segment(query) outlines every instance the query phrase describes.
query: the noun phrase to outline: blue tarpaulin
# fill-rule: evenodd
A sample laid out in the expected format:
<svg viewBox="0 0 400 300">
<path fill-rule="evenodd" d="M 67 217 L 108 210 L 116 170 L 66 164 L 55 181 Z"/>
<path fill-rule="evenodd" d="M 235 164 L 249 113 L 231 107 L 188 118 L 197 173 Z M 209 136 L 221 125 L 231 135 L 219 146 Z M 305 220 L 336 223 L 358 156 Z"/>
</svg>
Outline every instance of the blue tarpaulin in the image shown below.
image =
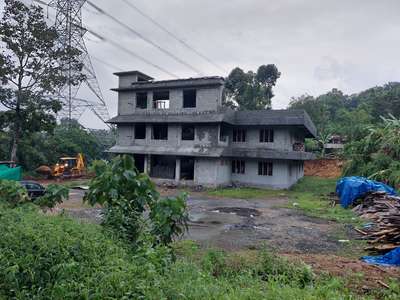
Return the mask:
<svg viewBox="0 0 400 300">
<path fill-rule="evenodd" d="M 337 182 L 336 191 L 337 194 L 340 198 L 340 202 L 342 207 L 346 208 L 350 205 L 357 199 L 369 192 L 377 191 L 381 191 L 385 192 L 390 195 L 397 195 L 396 191 L 388 185 L 362 177 L 344 177 Z"/>
<path fill-rule="evenodd" d="M 362 260 L 367 263 L 376 265 L 391 266 L 400 266 L 400 247 L 399 247 L 384 255 L 380 256 L 366 256 L 362 257 Z"/>
</svg>

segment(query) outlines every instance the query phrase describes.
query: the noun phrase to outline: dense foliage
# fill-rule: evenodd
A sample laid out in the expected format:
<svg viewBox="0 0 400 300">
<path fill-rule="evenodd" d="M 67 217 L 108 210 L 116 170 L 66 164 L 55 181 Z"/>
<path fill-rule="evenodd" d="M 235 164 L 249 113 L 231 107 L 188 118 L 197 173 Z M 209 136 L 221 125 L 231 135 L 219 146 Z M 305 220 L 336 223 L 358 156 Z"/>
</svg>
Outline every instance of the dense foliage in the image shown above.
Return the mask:
<svg viewBox="0 0 400 300">
<path fill-rule="evenodd" d="M 32 171 L 42 165 L 51 165 L 57 163 L 60 157 L 67 156 L 75 156 L 79 153 L 83 153 L 87 162 L 97 159 L 108 158 L 109 154 L 103 152 L 108 149 L 115 143 L 115 136 L 112 130 L 104 130 L 90 131 L 84 128 L 77 122 L 70 124 L 63 122 L 49 132 L 38 132 L 27 134 L 21 139 L 18 151 L 18 160 L 21 165 L 27 171 Z M 8 132 L 0 132 L 0 160 L 8 160 L 10 148 L 11 137 Z"/>
<path fill-rule="evenodd" d="M 233 69 L 226 80 L 225 87 L 225 95 L 226 99 L 225 104 L 228 106 L 244 110 L 254 110 L 271 109 L 271 100 L 274 96 L 272 89 L 281 75 L 277 68 L 273 63 L 268 65 L 263 65 L 259 67 L 256 73 L 252 71 L 244 72 L 242 69 L 238 68 Z"/>
<path fill-rule="evenodd" d="M 325 94 L 316 97 L 305 95 L 296 98 L 292 98 L 289 108 L 294 109 L 305 109 L 317 127 L 318 131 L 322 134 L 336 134 L 344 136 L 350 141 L 362 138 L 368 133 L 368 125 L 382 123 L 381 116 L 387 117 L 391 114 L 396 117 L 400 117 L 400 83 L 388 83 L 386 85 L 369 89 L 357 94 L 350 95 L 346 95 L 339 90 L 335 89 Z"/>
<path fill-rule="evenodd" d="M 12 210 L 0 207 L 0 231 L 2 235 L 0 242 L 0 299 L 192 299 L 347 299 L 355 299 L 339 280 L 334 278 L 316 279 L 308 267 L 297 263 L 291 263 L 268 253 L 256 254 L 252 257 L 240 256 L 217 251 L 208 252 L 202 257 L 194 247 L 186 243 L 177 249 L 179 257 L 175 262 L 169 259 L 165 248 L 137 252 L 97 225 L 79 223 L 64 217 L 50 217 L 38 214 L 34 209 L 27 207 Z M 398 295 L 388 290 L 386 299 L 395 299 Z"/>
<path fill-rule="evenodd" d="M 58 34 L 55 28 L 47 24 L 43 10 L 40 6 L 32 5 L 28 6 L 24 2 L 16 0 L 5 0 L 5 6 L 0 23 L 0 102 L 5 109 L 0 114 L 0 129 L 7 129 L 11 134 L 12 139 L 9 159 L 16 161 L 18 148 L 20 144 L 20 139 L 28 133 L 51 129 L 55 124 L 55 115 L 61 108 L 61 103 L 52 95 L 57 94 L 67 81 L 74 85 L 79 85 L 84 78 L 82 71 L 83 65 L 78 58 L 81 52 L 77 49 L 72 47 L 62 48 L 58 42 Z"/>
<path fill-rule="evenodd" d="M 186 210 L 186 197 L 183 195 L 174 199 L 161 199 L 154 185 L 146 174 L 141 173 L 136 169 L 133 158 L 128 155 L 114 157 L 111 163 L 105 162 L 97 162 L 94 167 L 96 175 L 90 182 L 90 188 L 83 200 L 92 205 L 99 204 L 106 207 L 104 225 L 112 228 L 124 238 L 136 246 L 142 240 L 150 240 L 154 244 L 162 244 L 166 245 L 172 242 L 173 237 L 184 233 L 184 229 L 188 218 Z M 149 218 L 145 218 L 144 214 L 147 209 L 149 210 Z"/>
<path fill-rule="evenodd" d="M 29 201 L 29 199 L 27 191 L 19 182 L 13 181 L 4 180 L 0 180 L 0 204 L 4 204 L 8 205 L 12 207 L 17 207 Z"/>
<path fill-rule="evenodd" d="M 391 116 L 388 118 L 383 118 L 383 123 L 373 126 L 368 127 L 368 133 L 364 138 L 354 141 L 347 145 L 346 150 L 346 156 L 350 159 L 345 170 L 345 175 L 358 175 L 370 177 L 370 178 L 385 182 L 391 185 L 400 188 L 400 119 Z"/>
</svg>

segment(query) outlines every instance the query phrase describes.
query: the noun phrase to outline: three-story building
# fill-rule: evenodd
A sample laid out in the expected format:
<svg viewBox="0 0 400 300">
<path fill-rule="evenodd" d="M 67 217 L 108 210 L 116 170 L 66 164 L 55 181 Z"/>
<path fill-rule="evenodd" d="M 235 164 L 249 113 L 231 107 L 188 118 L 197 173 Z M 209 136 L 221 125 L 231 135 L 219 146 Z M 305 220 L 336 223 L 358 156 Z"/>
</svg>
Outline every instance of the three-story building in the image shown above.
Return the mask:
<svg viewBox="0 0 400 300">
<path fill-rule="evenodd" d="M 313 158 L 312 154 L 304 152 L 304 138 L 316 136 L 316 129 L 306 112 L 301 110 L 236 111 L 225 107 L 223 94 L 224 82 L 223 77 L 208 77 L 158 81 L 138 71 L 115 73 L 119 78 L 119 87 L 113 90 L 118 92 L 118 115 L 108 122 L 118 125 L 118 142 L 109 152 L 133 155 L 138 169 L 159 181 L 172 181 L 178 183 L 209 186 L 221 186 L 233 184 L 277 188 L 288 188 L 298 181 L 304 174 L 304 161 Z"/>
</svg>

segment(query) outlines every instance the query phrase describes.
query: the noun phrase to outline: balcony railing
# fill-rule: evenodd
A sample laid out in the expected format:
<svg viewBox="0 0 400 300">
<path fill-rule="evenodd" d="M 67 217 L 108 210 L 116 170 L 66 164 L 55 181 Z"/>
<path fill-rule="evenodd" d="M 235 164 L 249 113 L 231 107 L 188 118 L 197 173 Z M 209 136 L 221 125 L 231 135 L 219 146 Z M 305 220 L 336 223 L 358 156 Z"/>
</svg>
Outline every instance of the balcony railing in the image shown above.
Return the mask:
<svg viewBox="0 0 400 300">
<path fill-rule="evenodd" d="M 305 144 L 300 142 L 297 142 L 293 144 L 293 151 L 298 152 L 305 152 Z"/>
</svg>

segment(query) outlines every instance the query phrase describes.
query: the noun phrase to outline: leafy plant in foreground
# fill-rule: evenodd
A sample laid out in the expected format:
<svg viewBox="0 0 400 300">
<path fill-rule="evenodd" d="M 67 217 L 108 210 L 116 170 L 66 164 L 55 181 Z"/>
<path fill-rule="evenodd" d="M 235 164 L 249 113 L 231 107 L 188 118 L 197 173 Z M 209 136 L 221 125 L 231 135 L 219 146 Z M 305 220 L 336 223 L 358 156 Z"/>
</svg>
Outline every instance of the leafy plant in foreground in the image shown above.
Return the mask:
<svg viewBox="0 0 400 300">
<path fill-rule="evenodd" d="M 61 204 L 63 201 L 68 199 L 69 197 L 69 189 L 61 185 L 52 184 L 47 187 L 45 195 L 38 198 L 33 202 L 43 208 L 50 208 L 50 209 L 54 208 L 57 204 Z"/>
<path fill-rule="evenodd" d="M 122 156 L 117 156 L 111 163 L 103 162 L 96 162 L 93 169 L 96 174 L 95 178 L 91 180 L 89 192 L 84 196 L 84 201 L 92 205 L 99 204 L 105 207 L 105 219 L 103 224 L 113 228 L 125 238 L 135 244 L 143 234 L 153 233 L 154 243 L 167 244 L 171 242 L 174 236 L 182 234 L 186 227 L 186 197 L 183 195 L 175 199 L 161 199 L 159 194 L 148 176 L 139 172 L 135 167 L 133 157 L 126 155 Z M 147 220 L 144 216 L 145 210 L 149 210 L 149 217 Z"/>
<path fill-rule="evenodd" d="M 8 204 L 12 207 L 16 207 L 24 203 L 29 202 L 29 198 L 26 190 L 19 182 L 13 181 L 4 180 L 0 180 L 0 202 L 4 202 Z"/>
</svg>

